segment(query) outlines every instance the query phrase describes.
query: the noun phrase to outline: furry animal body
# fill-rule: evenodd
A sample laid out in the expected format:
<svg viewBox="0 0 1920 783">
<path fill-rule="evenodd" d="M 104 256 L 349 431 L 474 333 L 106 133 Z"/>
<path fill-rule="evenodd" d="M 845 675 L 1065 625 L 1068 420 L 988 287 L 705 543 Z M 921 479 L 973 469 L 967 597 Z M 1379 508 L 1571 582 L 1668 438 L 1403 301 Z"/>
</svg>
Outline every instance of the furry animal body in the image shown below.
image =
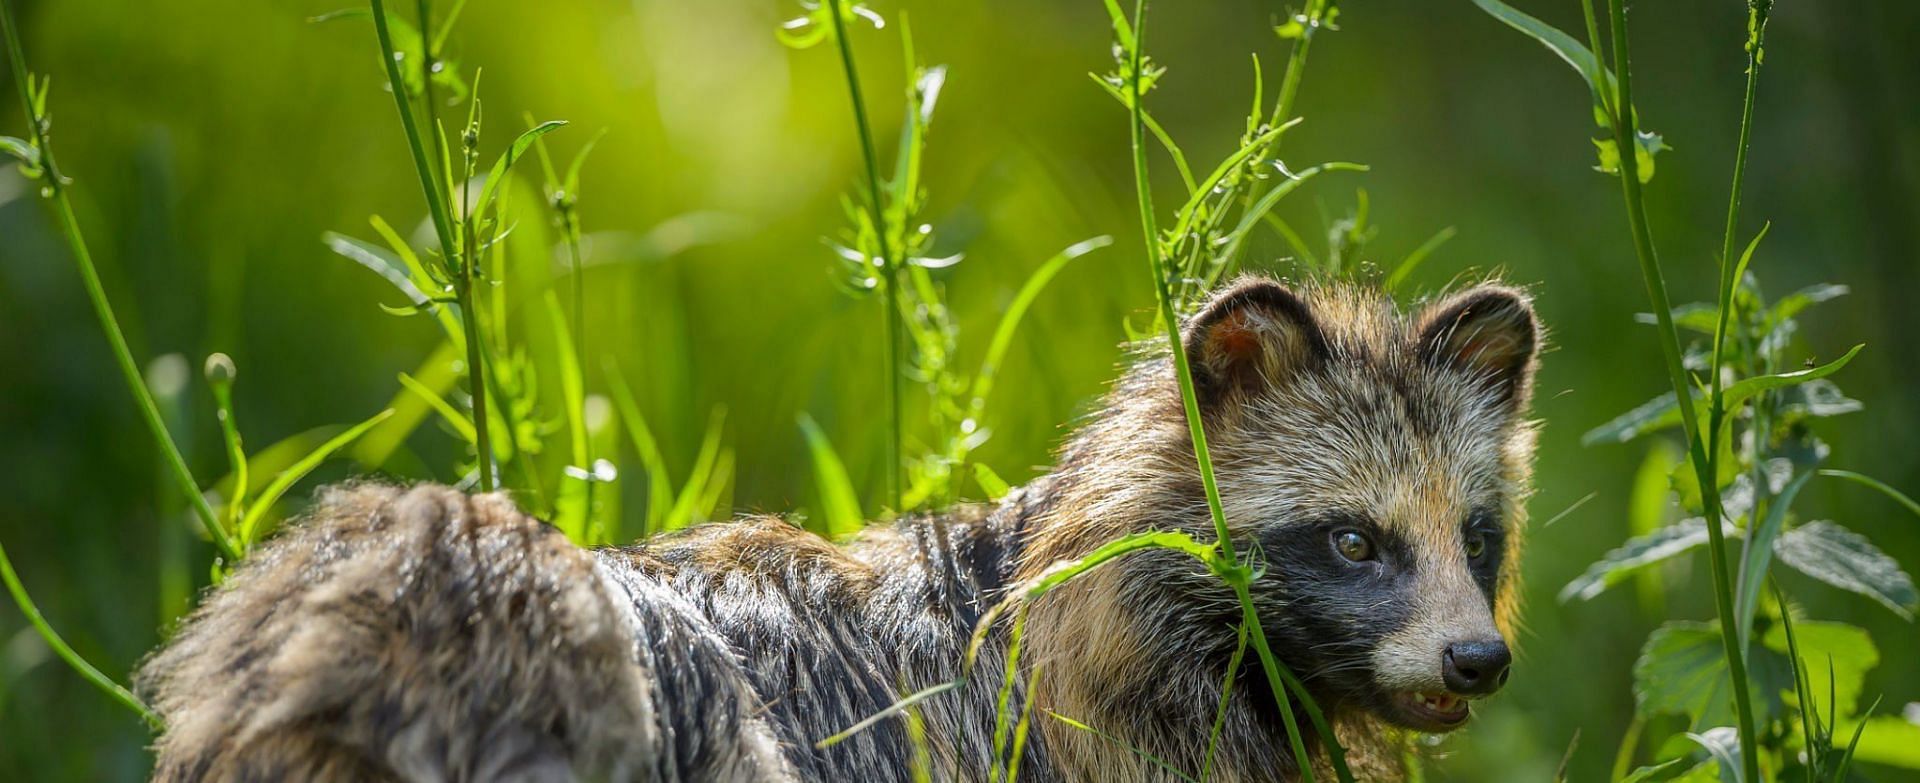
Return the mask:
<svg viewBox="0 0 1920 783">
<path fill-rule="evenodd" d="M 773 517 L 702 526 L 627 547 L 583 551 L 500 495 L 467 496 L 445 487 L 356 484 L 326 489 L 311 512 L 242 565 L 146 663 L 138 682 L 169 725 L 157 744 L 156 780 L 548 780 L 717 781 L 908 780 L 916 748 L 902 719 L 888 719 L 823 750 L 814 743 L 884 709 L 909 692 L 957 678 L 979 618 L 1021 581 L 1129 532 L 1179 529 L 1207 541 L 1213 534 L 1170 362 L 1164 351 L 1139 357 L 1061 453 L 1057 468 L 997 503 L 902 519 L 838 547 Z M 1232 535 L 1265 569 L 1251 591 L 1273 651 L 1314 693 L 1362 779 L 1395 779 L 1411 732 L 1453 730 L 1467 721 L 1467 699 L 1492 693 L 1506 678 L 1506 643 L 1534 438 L 1526 412 L 1540 332 L 1525 295 L 1503 286 L 1479 286 L 1404 315 L 1379 293 L 1341 286 L 1291 291 L 1268 279 L 1246 278 L 1218 294 L 1182 327 Z M 1177 777 L 1112 740 L 1197 776 L 1238 637 L 1239 604 L 1189 556 L 1151 549 L 1108 564 L 1031 603 L 1010 712 L 1032 703 L 1035 729 L 1020 761 L 1023 781 L 1174 781 Z M 1007 628 L 994 628 L 965 684 L 919 704 L 934 779 L 989 780 Z M 1249 653 L 1229 695 L 1210 779 L 1233 783 L 1296 779 L 1279 708 Z M 1099 728 L 1111 741 L 1049 717 L 1051 712 Z"/>
</svg>

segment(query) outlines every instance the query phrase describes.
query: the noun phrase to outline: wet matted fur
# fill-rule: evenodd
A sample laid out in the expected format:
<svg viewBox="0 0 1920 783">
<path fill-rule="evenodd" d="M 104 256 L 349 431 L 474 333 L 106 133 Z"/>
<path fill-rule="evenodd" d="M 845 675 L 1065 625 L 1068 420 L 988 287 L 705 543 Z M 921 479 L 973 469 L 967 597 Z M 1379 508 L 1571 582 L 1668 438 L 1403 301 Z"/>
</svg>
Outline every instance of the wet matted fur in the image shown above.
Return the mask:
<svg viewBox="0 0 1920 783">
<path fill-rule="evenodd" d="M 813 744 L 921 688 L 956 678 L 975 621 L 1016 583 L 1123 534 L 1158 529 L 1213 536 L 1167 355 L 1146 350 L 1062 450 L 1058 468 L 996 503 L 879 525 L 839 547 L 769 516 L 698 527 L 626 547 L 584 551 L 501 495 L 467 496 L 444 487 L 358 483 L 325 490 L 313 510 L 242 565 L 144 665 L 138 682 L 169 726 L 158 742 L 157 780 L 576 780 L 681 781 L 906 780 L 913 749 L 899 720 L 889 720 L 825 750 Z M 1341 285 L 1292 291 L 1268 279 L 1247 278 L 1224 290 L 1183 326 L 1231 530 L 1266 566 L 1252 593 L 1274 651 L 1319 697 L 1361 778 L 1395 779 L 1411 728 L 1444 729 L 1415 697 L 1459 691 L 1453 645 L 1499 643 L 1510 621 L 1534 432 L 1525 415 L 1540 335 L 1527 297 L 1514 289 L 1484 284 L 1404 316 L 1380 293 Z M 1033 694 L 1016 687 L 1013 710 L 1032 700 L 1037 726 L 1020 768 L 1025 781 L 1170 781 L 1177 778 L 1117 744 L 1044 716 L 1067 715 L 1191 774 L 1199 771 L 1237 630 L 1234 596 L 1186 556 L 1149 550 L 1095 571 L 1032 605 L 1022 668 L 1042 670 Z M 936 779 L 988 779 L 1005 629 L 995 630 L 967 684 L 921 704 Z M 1297 776 L 1275 702 L 1251 667 L 1231 695 L 1210 779 L 1224 783 L 1289 780 Z"/>
</svg>

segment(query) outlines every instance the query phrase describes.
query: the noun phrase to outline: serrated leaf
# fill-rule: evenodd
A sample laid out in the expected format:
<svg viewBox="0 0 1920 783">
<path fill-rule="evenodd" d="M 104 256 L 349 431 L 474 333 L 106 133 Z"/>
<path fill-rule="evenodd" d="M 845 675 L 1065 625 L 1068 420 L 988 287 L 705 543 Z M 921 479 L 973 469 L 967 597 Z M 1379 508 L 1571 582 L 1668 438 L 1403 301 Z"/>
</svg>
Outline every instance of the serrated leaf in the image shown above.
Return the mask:
<svg viewBox="0 0 1920 783">
<path fill-rule="evenodd" d="M 1812 305 L 1828 301 L 1850 293 L 1850 287 L 1841 284 L 1821 283 L 1806 287 L 1784 297 L 1769 310 L 1767 322 L 1772 325 L 1786 321 Z"/>
<path fill-rule="evenodd" d="M 1911 577 L 1901 569 L 1899 563 L 1876 547 L 1866 537 L 1830 521 L 1814 521 L 1787 532 L 1774 543 L 1773 550 L 1782 562 L 1807 575 L 1833 586 L 1872 598 L 1905 619 L 1911 620 L 1920 608 L 1920 600 Z"/>
<path fill-rule="evenodd" d="M 1634 690 L 1639 715 L 1649 717 L 1664 714 L 1687 715 L 1692 729 L 1699 730 L 1729 724 L 1733 720 L 1731 682 L 1718 626 L 1708 623 L 1677 621 L 1665 623 L 1649 637 L 1634 667 Z M 1782 692 L 1793 685 L 1793 670 L 1785 656 L 1768 648 L 1756 646 L 1748 653 L 1747 670 L 1757 718 L 1764 719 L 1780 713 Z"/>
<path fill-rule="evenodd" d="M 813 461 L 815 482 L 820 498 L 824 527 L 820 532 L 830 539 L 841 539 L 858 533 L 865 526 L 865 519 L 859 505 L 858 498 L 842 462 L 825 433 L 811 417 L 803 413 L 797 419 L 805 438 Z"/>
<path fill-rule="evenodd" d="M 1626 442 L 1645 434 L 1680 425 L 1681 420 L 1674 394 L 1669 391 L 1585 433 L 1580 440 L 1584 447 L 1602 443 Z"/>
<path fill-rule="evenodd" d="M 1559 594 L 1558 599 L 1563 603 L 1576 599 L 1589 600 L 1645 568 L 1686 553 L 1709 541 L 1705 520 L 1696 516 L 1632 539 L 1611 551 L 1589 567 L 1581 576 L 1568 583 Z M 1723 530 L 1729 536 L 1738 535 L 1737 529 L 1723 523 Z"/>
</svg>

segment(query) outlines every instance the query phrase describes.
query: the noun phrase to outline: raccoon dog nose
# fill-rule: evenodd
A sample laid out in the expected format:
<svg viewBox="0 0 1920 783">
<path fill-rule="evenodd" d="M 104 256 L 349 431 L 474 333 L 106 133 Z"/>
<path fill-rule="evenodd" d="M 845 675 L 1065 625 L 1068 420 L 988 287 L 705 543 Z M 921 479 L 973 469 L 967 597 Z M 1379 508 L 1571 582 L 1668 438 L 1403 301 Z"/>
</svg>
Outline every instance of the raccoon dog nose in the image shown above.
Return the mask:
<svg viewBox="0 0 1920 783">
<path fill-rule="evenodd" d="M 1443 655 L 1443 679 L 1448 689 L 1460 695 L 1487 695 L 1496 691 L 1507 681 L 1512 654 L 1503 640 L 1494 639 L 1485 641 L 1459 642 L 1448 646 Z"/>
</svg>

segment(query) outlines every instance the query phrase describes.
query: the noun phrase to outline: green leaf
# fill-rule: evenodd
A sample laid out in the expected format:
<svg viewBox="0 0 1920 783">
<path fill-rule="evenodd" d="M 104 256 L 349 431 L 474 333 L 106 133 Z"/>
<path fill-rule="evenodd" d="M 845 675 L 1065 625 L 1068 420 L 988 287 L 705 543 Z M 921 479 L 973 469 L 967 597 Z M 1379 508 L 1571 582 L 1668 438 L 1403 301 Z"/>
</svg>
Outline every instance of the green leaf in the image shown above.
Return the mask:
<svg viewBox="0 0 1920 783">
<path fill-rule="evenodd" d="M 497 159 L 488 176 L 469 218 L 474 219 L 485 213 L 496 197 L 497 191 L 513 166 L 540 137 L 566 125 L 566 121 L 546 121 L 520 134 L 503 154 Z"/>
<path fill-rule="evenodd" d="M 1634 536 L 1649 535 L 1669 524 L 1673 507 L 1670 497 L 1668 476 L 1686 457 L 1680 449 L 1667 440 L 1657 440 L 1649 450 L 1636 474 L 1629 500 L 1628 521 L 1630 534 Z M 1660 571 L 1643 568 L 1635 583 L 1641 607 L 1649 617 L 1663 616 L 1664 580 Z M 1704 521 L 1700 530 L 1704 534 Z"/>
<path fill-rule="evenodd" d="M 1539 42 L 1573 68 L 1594 91 L 1614 92 L 1614 78 L 1610 71 L 1602 68 L 1593 53 L 1571 36 L 1540 20 L 1497 0 L 1472 0 L 1480 9 Z M 1600 74 L 1604 84 L 1594 84 L 1594 74 Z"/>
<path fill-rule="evenodd" d="M 1606 442 L 1626 442 L 1642 435 L 1680 425 L 1681 417 L 1673 394 L 1669 391 L 1582 435 L 1582 445 L 1590 445 Z M 1762 392 L 1810 382 L 1827 377 L 1845 366 L 1865 347 L 1857 345 L 1841 357 L 1825 365 L 1805 370 L 1745 378 L 1723 389 L 1724 406 L 1729 420 L 1744 402 Z M 1691 396 L 1702 421 L 1707 418 L 1705 396 L 1697 393 Z"/>
<path fill-rule="evenodd" d="M 987 465 L 983 463 L 973 463 L 973 469 L 976 482 L 990 500 L 997 501 L 1006 496 L 1010 491 L 1010 485 Z"/>
<path fill-rule="evenodd" d="M 617 362 L 609 356 L 604 363 L 610 394 L 639 456 L 648 480 L 648 495 L 645 533 L 663 530 L 674 498 L 670 475 L 662 452 Z"/>
<path fill-rule="evenodd" d="M 822 534 L 831 539 L 841 539 L 858 533 L 865 526 L 865 518 L 860 508 L 857 494 L 837 453 L 824 432 L 812 418 L 803 413 L 797 419 L 804 434 L 813 462 L 816 487 L 820 497 L 825 526 Z"/>
<path fill-rule="evenodd" d="M 240 525 L 240 540 L 246 545 L 254 541 L 258 525 L 265 515 L 289 489 L 335 453 L 350 444 L 394 414 L 394 410 L 390 408 L 380 412 L 326 441 L 278 474 L 252 503 Z"/>
<path fill-rule="evenodd" d="M 1735 616 L 1738 620 L 1739 637 L 1743 644 L 1750 640 L 1753 616 L 1758 606 L 1761 587 L 1766 581 L 1775 540 L 1780 534 L 1795 497 L 1813 475 L 1811 471 L 1799 473 L 1776 497 L 1767 503 L 1767 516 L 1757 525 L 1749 523 L 1747 542 L 1738 575 L 1735 609 Z"/>
<path fill-rule="evenodd" d="M 1686 758 L 1682 757 L 1669 760 L 1665 762 L 1638 768 L 1628 775 L 1620 779 L 1618 783 L 1647 783 L 1651 781 L 1665 779 L 1660 777 L 1664 773 L 1685 762 Z"/>
<path fill-rule="evenodd" d="M 997 325 L 985 357 L 973 383 L 971 406 L 976 416 L 983 410 L 999 367 L 1010 347 L 1016 329 L 1042 290 L 1069 262 L 1094 250 L 1112 245 L 1112 237 L 1098 236 L 1072 245 L 1041 264 L 1029 277 L 1007 307 Z"/>
<path fill-rule="evenodd" d="M 1659 628 L 1649 637 L 1634 667 L 1634 690 L 1639 715 L 1649 718 L 1668 713 L 1688 716 L 1691 728 L 1698 730 L 1729 724 L 1733 719 L 1731 682 L 1718 626 L 1708 623 L 1672 620 Z M 1748 653 L 1748 681 L 1759 718 L 1780 713 L 1782 692 L 1792 686 L 1794 672 L 1786 657 L 1772 650 L 1756 646 Z"/>
<path fill-rule="evenodd" d="M 402 385 L 428 403 L 469 444 L 477 444 L 477 435 L 471 418 L 454 407 L 437 392 L 405 373 L 399 373 L 398 378 Z"/>
<path fill-rule="evenodd" d="M 1564 604 L 1575 599 L 1590 600 L 1642 570 L 1659 563 L 1686 553 L 1706 543 L 1710 538 L 1703 518 L 1690 518 L 1632 539 L 1608 553 L 1592 565 L 1579 577 L 1568 583 L 1559 593 L 1558 600 Z M 1729 524 L 1722 528 L 1730 537 L 1738 532 Z"/>
<path fill-rule="evenodd" d="M 1637 177 L 1642 184 L 1648 183 L 1653 177 L 1655 169 L 1655 156 L 1660 152 L 1671 149 L 1659 134 L 1646 131 L 1638 131 L 1635 138 L 1636 169 Z M 1598 161 L 1596 170 L 1612 175 L 1618 175 L 1621 163 L 1616 141 L 1610 138 L 1592 140 L 1597 149 Z"/>
<path fill-rule="evenodd" d="M 681 488 L 662 525 L 661 530 L 676 530 L 703 520 L 702 505 L 703 495 L 708 493 L 707 487 L 721 472 L 730 472 L 730 467 L 721 471 L 722 453 L 722 441 L 726 411 L 722 408 L 714 410 L 688 480 Z"/>
<path fill-rule="evenodd" d="M 1627 442 L 1642 435 L 1679 425 L 1681 420 L 1674 394 L 1667 392 L 1648 401 L 1604 424 L 1589 431 L 1581 437 L 1582 446 L 1590 446 L 1601 443 Z"/>
<path fill-rule="evenodd" d="M 1857 760 L 1901 769 L 1920 770 L 1920 724 L 1900 716 L 1877 716 L 1861 722 L 1855 727 L 1862 736 L 1854 756 Z"/>
<path fill-rule="evenodd" d="M 1879 663 L 1880 657 L 1871 637 L 1865 629 L 1843 623 L 1797 620 L 1793 620 L 1794 646 L 1801 657 L 1811 696 L 1823 705 L 1831 698 L 1839 714 L 1823 716 L 1828 722 L 1853 716 L 1864 687 L 1866 674 Z M 1790 649 L 1784 623 L 1776 623 L 1770 627 L 1750 653 L 1751 659 L 1778 660 L 1780 666 L 1791 666 L 1785 657 Z M 1791 693 L 1792 671 L 1787 668 L 1784 690 Z"/>
<path fill-rule="evenodd" d="M 1812 305 L 1828 301 L 1850 293 L 1849 286 L 1827 283 L 1822 283 L 1806 287 L 1784 297 L 1769 310 L 1767 321 L 1769 327 L 1791 318 Z"/>
<path fill-rule="evenodd" d="M 423 309 L 432 307 L 433 300 L 416 285 L 407 268 L 400 259 L 385 249 L 349 236 L 329 231 L 322 235 L 323 243 L 337 254 L 375 272 L 403 294 L 414 307 Z"/>
<path fill-rule="evenodd" d="M 1874 546 L 1866 537 L 1829 521 L 1814 521 L 1789 531 L 1773 544 L 1773 549 L 1782 562 L 1807 575 L 1833 586 L 1872 598 L 1905 619 L 1912 620 L 1916 611 L 1920 611 L 1920 600 L 1911 577 L 1902 570 L 1899 563 Z"/>
<path fill-rule="evenodd" d="M 1435 234 L 1401 260 L 1385 280 L 1384 286 L 1389 292 L 1397 290 L 1430 254 L 1453 237 L 1456 233 L 1455 227 L 1448 226 Z"/>
<path fill-rule="evenodd" d="M 1690 330 L 1705 335 L 1711 335 L 1716 331 L 1718 311 L 1713 304 L 1701 302 L 1695 302 L 1674 307 L 1670 313 L 1676 327 Z M 1657 325 L 1658 321 L 1655 314 L 1642 312 L 1634 315 L 1635 322 L 1648 325 Z"/>
</svg>

